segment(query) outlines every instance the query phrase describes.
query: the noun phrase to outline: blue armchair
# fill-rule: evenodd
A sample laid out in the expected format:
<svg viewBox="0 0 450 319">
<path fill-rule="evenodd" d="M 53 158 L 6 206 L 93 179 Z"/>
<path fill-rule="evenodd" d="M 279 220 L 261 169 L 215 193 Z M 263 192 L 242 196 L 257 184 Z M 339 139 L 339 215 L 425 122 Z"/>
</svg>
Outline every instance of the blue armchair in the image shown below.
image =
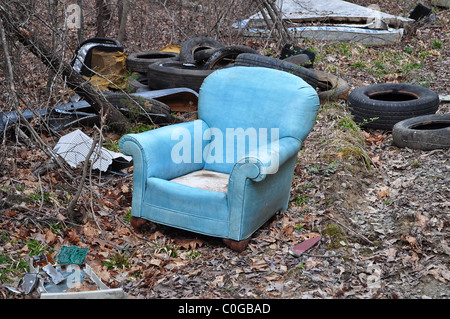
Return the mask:
<svg viewBox="0 0 450 319">
<path fill-rule="evenodd" d="M 119 141 L 120 150 L 125 154 L 132 156 L 134 169 L 131 225 L 136 228 L 149 221 L 215 237 L 223 238 L 224 243 L 236 251 L 244 250 L 252 234 L 277 212 L 287 210 L 296 160 L 302 143 L 314 125 L 319 105 L 319 99 L 315 90 L 300 78 L 285 72 L 267 68 L 238 66 L 217 70 L 205 79 L 199 92 L 198 111 L 198 120 L 168 126 L 137 134 L 125 134 Z"/>
</svg>

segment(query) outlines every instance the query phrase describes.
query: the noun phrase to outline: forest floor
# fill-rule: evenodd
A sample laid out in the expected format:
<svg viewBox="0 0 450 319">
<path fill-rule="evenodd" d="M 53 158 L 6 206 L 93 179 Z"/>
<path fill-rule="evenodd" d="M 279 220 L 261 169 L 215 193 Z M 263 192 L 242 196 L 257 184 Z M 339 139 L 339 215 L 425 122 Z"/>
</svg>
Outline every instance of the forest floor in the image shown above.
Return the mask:
<svg viewBox="0 0 450 319">
<path fill-rule="evenodd" d="M 15 293 L 9 288 L 17 288 L 28 269 L 30 256 L 48 253 L 58 253 L 63 246 L 89 247 L 86 261 L 110 288 L 121 287 L 129 296 L 139 299 L 196 298 L 341 299 L 449 299 L 450 261 L 450 150 L 424 151 L 395 147 L 390 131 L 361 128 L 353 122 L 345 99 L 321 104 L 316 124 L 302 146 L 295 172 L 290 205 L 287 211 L 277 214 L 254 234 L 246 250 L 240 254 L 224 246 L 220 240 L 151 223 L 142 233 L 135 233 L 129 225 L 132 193 L 132 167 L 125 169 L 126 177 L 93 173 L 78 203 L 82 216 L 74 222 L 67 214 L 67 207 L 77 187 L 82 168 L 70 169 L 73 180 L 60 168 L 54 168 L 39 176 L 32 173 L 50 161 L 47 155 L 19 138 L 14 140 L 4 138 L 1 157 L 0 194 L 0 299 L 40 298 L 36 290 L 27 295 Z M 414 34 L 404 36 L 402 42 L 383 47 L 371 47 L 354 43 L 330 43 L 318 41 L 301 41 L 299 45 L 317 52 L 314 68 L 338 75 L 350 84 L 351 88 L 383 82 L 403 82 L 425 86 L 441 94 L 448 94 L 450 75 L 449 9 L 433 8 L 437 19 L 420 26 Z M 141 40 L 135 34 L 147 35 L 147 30 L 130 24 L 130 36 L 124 45 L 128 53 L 162 47 L 173 42 L 169 33 L 159 32 L 160 38 Z M 250 44 L 261 53 L 279 54 L 275 43 L 265 39 L 224 36 L 220 40 L 227 44 Z M 381 11 L 404 16 L 416 5 L 414 1 L 384 1 L 380 3 Z M 288 252 L 290 247 L 318 234 L 322 236 L 322 240 L 301 256 L 296 258 Z M 53 148 L 58 139 L 43 131 L 40 136 Z M 170 8 L 163 7 L 160 14 L 146 21 L 160 21 Z M 450 113 L 449 104 L 442 102 L 437 113 Z M 106 131 L 106 140 L 115 141 L 121 136 Z M 185 7 L 179 12 L 183 18 L 191 8 Z M 351 1 L 361 5 L 370 5 L 370 1 Z M 85 133 L 92 133 L 93 128 L 83 128 Z M 197 19 L 193 12 L 190 21 Z"/>
</svg>

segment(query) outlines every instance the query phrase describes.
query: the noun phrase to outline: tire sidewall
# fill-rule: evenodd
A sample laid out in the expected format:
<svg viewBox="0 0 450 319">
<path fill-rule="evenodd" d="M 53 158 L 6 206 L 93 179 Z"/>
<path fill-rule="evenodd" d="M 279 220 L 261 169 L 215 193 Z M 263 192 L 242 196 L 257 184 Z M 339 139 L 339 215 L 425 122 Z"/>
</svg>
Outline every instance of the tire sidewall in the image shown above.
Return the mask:
<svg viewBox="0 0 450 319">
<path fill-rule="evenodd" d="M 426 109 L 432 107 L 438 106 L 439 102 L 439 98 L 437 94 L 431 90 L 424 87 L 407 84 L 402 84 L 382 83 L 358 88 L 353 91 L 352 92 L 349 97 L 349 106 L 358 109 L 364 109 L 372 111 L 412 111 Z M 392 92 L 398 92 L 411 94 L 417 97 L 415 99 L 404 101 L 384 101 L 371 98 L 371 95 L 383 92 L 387 93 Z"/>
<path fill-rule="evenodd" d="M 179 61 L 167 61 L 169 62 L 157 63 L 149 65 L 147 72 L 148 84 L 151 89 L 160 89 L 182 87 L 189 88 L 199 92 L 200 87 L 206 77 L 211 74 L 215 70 L 204 70 L 196 65 Z"/>
<path fill-rule="evenodd" d="M 415 85 L 394 83 L 381 83 L 357 88 L 350 93 L 348 99 L 348 106 L 356 122 L 363 123 L 364 126 L 368 127 L 391 130 L 396 123 L 409 118 L 417 116 L 436 113 L 439 107 L 439 96 L 433 91 L 427 88 Z M 410 95 L 416 97 L 413 99 L 397 101 L 381 100 L 372 98 L 373 95 L 382 93 L 394 94 L 398 93 Z"/>
<path fill-rule="evenodd" d="M 406 147 L 414 149 L 426 150 L 430 150 L 442 148 L 450 148 L 450 114 L 432 114 L 430 115 L 424 115 L 407 119 L 399 122 L 394 125 L 392 135 L 393 143 L 399 147 Z M 418 129 L 416 128 L 425 125 L 434 124 L 432 123 L 447 124 L 447 127 L 432 129 Z"/>
</svg>

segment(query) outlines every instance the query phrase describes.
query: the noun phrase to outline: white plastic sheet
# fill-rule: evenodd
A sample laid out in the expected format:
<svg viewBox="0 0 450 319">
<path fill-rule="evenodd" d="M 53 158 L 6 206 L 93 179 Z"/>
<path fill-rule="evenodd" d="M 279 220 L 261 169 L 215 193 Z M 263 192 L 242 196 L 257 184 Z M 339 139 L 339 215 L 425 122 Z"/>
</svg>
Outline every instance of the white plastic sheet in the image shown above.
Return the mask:
<svg viewBox="0 0 450 319">
<path fill-rule="evenodd" d="M 94 140 L 78 129 L 68 134 L 63 136 L 62 136 L 55 146 L 53 150 L 63 158 L 71 167 L 76 168 L 78 164 L 85 161 Z M 102 147 L 99 151 L 98 147 L 93 153 L 90 159 L 93 169 L 98 169 L 102 171 L 107 171 L 109 167 L 113 162 L 115 160 L 120 158 L 131 163 L 132 157 L 108 150 Z"/>
</svg>

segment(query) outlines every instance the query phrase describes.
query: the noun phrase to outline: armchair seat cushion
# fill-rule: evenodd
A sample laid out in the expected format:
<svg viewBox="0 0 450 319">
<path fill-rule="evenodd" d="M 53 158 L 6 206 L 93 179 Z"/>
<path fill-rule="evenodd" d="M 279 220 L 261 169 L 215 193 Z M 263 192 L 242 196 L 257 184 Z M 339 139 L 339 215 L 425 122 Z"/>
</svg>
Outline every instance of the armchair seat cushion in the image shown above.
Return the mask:
<svg viewBox="0 0 450 319">
<path fill-rule="evenodd" d="M 227 193 L 229 177 L 229 174 L 222 173 L 203 169 L 204 170 L 195 171 L 191 173 L 172 179 L 171 181 L 188 186 L 202 189 L 212 191 L 222 192 Z"/>
</svg>

